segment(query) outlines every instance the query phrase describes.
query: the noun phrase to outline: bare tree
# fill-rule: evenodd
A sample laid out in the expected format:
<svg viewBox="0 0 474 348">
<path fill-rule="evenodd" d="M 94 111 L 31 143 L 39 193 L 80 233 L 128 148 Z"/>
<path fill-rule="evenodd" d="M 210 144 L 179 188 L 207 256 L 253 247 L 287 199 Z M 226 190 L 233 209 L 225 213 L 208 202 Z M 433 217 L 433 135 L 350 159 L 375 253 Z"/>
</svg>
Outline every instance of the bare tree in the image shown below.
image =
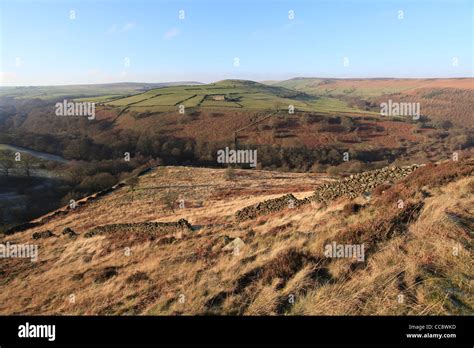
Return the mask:
<svg viewBox="0 0 474 348">
<path fill-rule="evenodd" d="M 31 169 L 35 161 L 34 157 L 30 155 L 25 153 L 26 154 L 22 154 L 20 164 L 21 167 L 25 176 L 30 177 L 31 173 Z"/>
<path fill-rule="evenodd" d="M 177 200 L 179 196 L 177 192 L 175 191 L 169 190 L 168 189 L 162 197 L 162 203 L 169 209 L 174 213 L 175 212 L 174 208 Z"/>
<path fill-rule="evenodd" d="M 274 102 L 272 106 L 273 106 L 273 111 L 277 113 L 281 112 L 282 111 L 286 108 L 286 106 L 283 102 L 279 101 L 275 101 L 277 102 Z"/>
<path fill-rule="evenodd" d="M 0 152 L 0 168 L 4 176 L 9 176 L 10 172 L 14 167 L 14 161 L 10 152 L 5 150 Z"/>
</svg>

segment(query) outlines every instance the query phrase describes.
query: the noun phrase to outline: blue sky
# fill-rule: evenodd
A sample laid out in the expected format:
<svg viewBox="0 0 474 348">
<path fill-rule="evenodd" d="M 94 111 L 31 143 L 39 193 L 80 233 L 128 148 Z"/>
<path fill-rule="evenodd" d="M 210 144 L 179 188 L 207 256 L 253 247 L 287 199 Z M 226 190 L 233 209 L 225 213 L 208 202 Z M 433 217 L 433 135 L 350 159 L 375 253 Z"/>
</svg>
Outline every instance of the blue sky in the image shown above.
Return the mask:
<svg viewBox="0 0 474 348">
<path fill-rule="evenodd" d="M 237 78 L 257 80 L 285 79 L 298 76 L 317 77 L 473 77 L 473 0 L 388 1 L 362 0 L 303 1 L 275 0 L 208 0 L 176 1 L 126 0 L 44 1 L 0 0 L 0 68 L 2 85 L 38 85 L 135 81 L 139 82 L 194 81 L 208 82 L 228 78 Z M 185 19 L 179 19 L 180 10 L 184 10 Z M 294 19 L 289 18 L 289 10 L 294 11 Z M 235 57 L 239 59 L 239 66 L 234 66 Z M 76 16 L 70 19 L 71 9 Z"/>
</svg>

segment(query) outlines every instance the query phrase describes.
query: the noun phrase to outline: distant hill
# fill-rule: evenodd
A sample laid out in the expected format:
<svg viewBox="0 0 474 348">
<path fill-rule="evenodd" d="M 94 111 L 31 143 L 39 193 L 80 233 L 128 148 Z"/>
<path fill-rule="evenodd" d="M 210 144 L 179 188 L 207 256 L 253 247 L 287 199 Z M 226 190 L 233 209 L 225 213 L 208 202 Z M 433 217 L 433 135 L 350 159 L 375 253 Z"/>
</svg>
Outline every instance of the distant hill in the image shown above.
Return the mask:
<svg viewBox="0 0 474 348">
<path fill-rule="evenodd" d="M 6 87 L 0 87 L 0 97 L 30 98 L 51 99 L 62 97 L 81 97 L 104 96 L 104 95 L 115 96 L 125 95 L 137 93 L 151 89 L 168 86 L 187 85 L 197 85 L 201 83 L 197 82 L 183 81 L 183 82 L 149 83 L 139 83 L 129 82 L 119 83 L 97 84 L 64 85 L 54 86 L 28 86 Z"/>
<path fill-rule="evenodd" d="M 320 97 L 328 97 L 341 99 L 347 101 L 351 105 L 370 105 L 369 109 L 380 111 L 380 104 L 386 102 L 390 99 L 395 102 L 401 102 L 420 103 L 421 113 L 429 118 L 440 121 L 449 121 L 461 126 L 474 126 L 474 119 L 472 110 L 474 109 L 474 78 L 445 78 L 423 79 L 399 79 L 389 78 L 355 79 L 313 78 L 305 78 L 301 77 L 282 81 L 273 81 L 267 82 L 269 85 L 283 87 Z"/>
<path fill-rule="evenodd" d="M 316 78 L 311 78 L 300 77 L 282 81 L 269 81 L 268 83 L 273 86 L 279 86 L 308 93 L 315 95 L 348 95 L 369 97 L 397 93 L 413 93 L 413 91 L 422 88 L 449 88 L 474 90 L 474 78 L 451 78 L 433 79 L 379 78 L 357 79 Z"/>
</svg>

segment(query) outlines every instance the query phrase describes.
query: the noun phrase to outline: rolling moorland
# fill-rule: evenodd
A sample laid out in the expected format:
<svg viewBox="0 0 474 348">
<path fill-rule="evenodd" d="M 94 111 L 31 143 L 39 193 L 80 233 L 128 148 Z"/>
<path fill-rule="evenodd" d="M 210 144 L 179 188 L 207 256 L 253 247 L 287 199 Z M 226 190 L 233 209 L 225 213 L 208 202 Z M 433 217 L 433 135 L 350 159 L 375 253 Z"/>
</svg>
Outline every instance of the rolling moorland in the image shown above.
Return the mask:
<svg viewBox="0 0 474 348">
<path fill-rule="evenodd" d="M 472 175 L 474 79 L 320 79 L 298 78 L 285 81 L 258 82 L 237 80 L 226 80 L 210 84 L 189 83 L 0 88 L 0 145 L 0 211 L 1 242 L 39 244 L 39 260 L 3 259 L 0 264 L 0 314 L 231 314 L 248 315 L 271 314 L 473 314 L 472 275 L 473 187 Z M 215 159 L 218 148 L 257 149 L 258 167 L 219 164 Z M 55 103 L 65 100 L 96 103 L 95 118 L 55 116 Z M 421 113 L 417 119 L 410 116 L 381 116 L 380 104 L 388 102 L 419 102 Z M 365 245 L 365 259 L 328 257 L 323 250 L 331 243 Z M 18 146 L 23 157 L 21 162 L 11 161 Z"/>
<path fill-rule="evenodd" d="M 474 123 L 472 112 L 473 102 L 472 98 L 473 82 L 472 78 L 452 79 L 351 79 L 326 79 L 296 78 L 290 80 L 274 82 L 270 84 L 284 87 L 318 96 L 338 96 L 356 100 L 361 98 L 369 102 L 369 105 L 379 107 L 380 103 L 390 99 L 401 102 L 418 102 L 422 105 L 423 113 L 431 118 L 443 121 L 448 118 L 451 122 L 473 127 Z"/>
<path fill-rule="evenodd" d="M 474 194 L 473 161 L 452 161 L 400 170 L 389 168 L 354 176 L 348 181 L 335 181 L 319 174 L 278 172 L 236 169 L 232 171 L 217 169 L 160 166 L 138 177 L 136 181 L 122 184 L 79 201 L 75 208 L 64 208 L 11 231 L 1 239 L 4 244 L 39 244 L 38 261 L 10 258 L 0 262 L 0 314 L 149 315 L 309 315 L 388 315 L 456 315 L 473 313 L 472 272 L 472 245 Z M 325 246 L 331 243 L 365 245 L 364 259 L 328 257 L 324 252 Z M 328 195 L 323 193 L 355 181 L 354 190 L 372 190 L 370 195 Z M 259 211 L 257 217 L 244 218 L 242 211 Z M 384 184 L 373 186 L 374 175 L 383 178 Z"/>
<path fill-rule="evenodd" d="M 468 158 L 473 144 L 472 114 L 474 95 L 472 79 L 319 79 L 298 78 L 285 81 L 261 83 L 242 80 L 226 80 L 206 85 L 194 82 L 151 84 L 129 83 L 93 85 L 38 87 L 0 87 L 0 143 L 45 153 L 43 157 L 60 156 L 62 161 L 30 160 L 26 168 L 12 161 L 13 151 L 0 151 L 2 178 L 1 230 L 29 220 L 76 199 L 113 185 L 147 167 L 158 164 L 221 167 L 216 161 L 216 151 L 226 147 L 258 150 L 258 169 L 322 173 L 337 176 L 383 167 L 392 164 L 400 165 L 441 161 L 465 152 Z M 59 117 L 55 115 L 55 104 L 65 100 L 97 103 L 93 121 L 83 117 Z M 419 119 L 405 116 L 380 116 L 380 105 L 388 100 L 421 103 Z M 31 175 L 27 169 L 31 165 L 45 175 L 46 179 Z M 123 160 L 128 152 L 132 160 Z M 42 203 L 47 196 L 47 204 Z"/>
</svg>

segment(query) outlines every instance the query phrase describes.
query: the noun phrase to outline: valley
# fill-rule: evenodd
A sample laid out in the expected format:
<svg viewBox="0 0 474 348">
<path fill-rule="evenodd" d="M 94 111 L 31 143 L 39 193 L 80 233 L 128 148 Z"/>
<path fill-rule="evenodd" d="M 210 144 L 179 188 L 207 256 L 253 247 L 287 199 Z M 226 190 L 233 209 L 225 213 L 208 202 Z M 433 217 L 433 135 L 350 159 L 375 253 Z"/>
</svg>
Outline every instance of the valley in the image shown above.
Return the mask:
<svg viewBox="0 0 474 348">
<path fill-rule="evenodd" d="M 0 181 L 2 243 L 39 244 L 39 262 L 27 263 L 18 258 L 1 262 L 0 312 L 4 314 L 133 315 L 346 315 L 425 315 L 465 314 L 472 312 L 469 251 L 472 243 L 472 156 L 473 152 L 472 105 L 472 79 L 398 80 L 377 79 L 355 80 L 295 79 L 286 81 L 261 83 L 242 80 L 225 80 L 210 84 L 136 85 L 77 87 L 28 90 L 26 94 L 1 94 L 0 137 L 1 147 L 0 165 L 3 171 Z M 56 117 L 54 104 L 63 102 L 66 93 L 69 101 L 94 103 L 94 118 Z M 417 115 L 383 113 L 383 104 L 404 106 L 414 102 Z M 328 244 L 335 250 L 348 245 L 350 256 L 327 251 Z M 30 162 L 11 161 L 17 151 Z M 451 99 L 449 112 L 439 106 Z"/>
</svg>

